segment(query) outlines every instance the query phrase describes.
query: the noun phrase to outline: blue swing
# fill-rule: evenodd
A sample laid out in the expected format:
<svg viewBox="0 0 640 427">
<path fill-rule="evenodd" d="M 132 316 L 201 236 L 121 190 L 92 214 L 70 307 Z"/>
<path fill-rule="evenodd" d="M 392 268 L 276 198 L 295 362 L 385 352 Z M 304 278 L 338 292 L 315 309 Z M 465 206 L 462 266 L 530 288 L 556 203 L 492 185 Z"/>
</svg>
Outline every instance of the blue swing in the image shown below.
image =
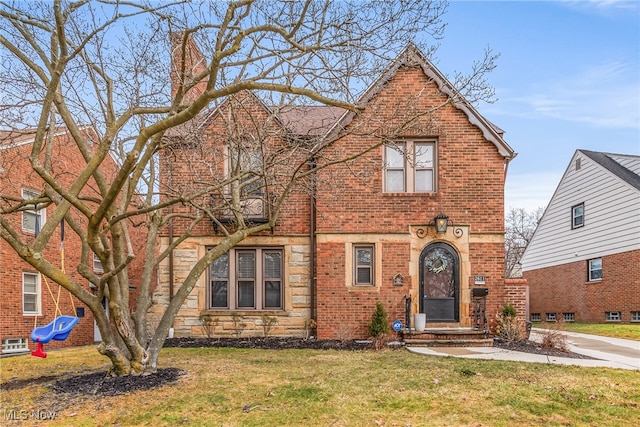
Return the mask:
<svg viewBox="0 0 640 427">
<path fill-rule="evenodd" d="M 37 343 L 37 349 L 31 352 L 31 355 L 46 359 L 47 355 L 43 348 L 43 344 L 49 343 L 51 339 L 62 341 L 66 339 L 74 326 L 80 321 L 79 317 L 66 315 L 61 314 L 59 306 L 61 286 L 59 285 L 57 298 L 54 297 L 46 277 L 44 278 L 48 291 L 55 303 L 55 314 L 60 314 L 51 322 L 45 326 L 36 327 L 37 317 L 34 318 L 34 328 L 30 336 L 32 340 Z M 64 221 L 62 220 L 60 224 L 60 245 L 61 269 L 64 273 Z M 36 217 L 36 236 L 39 230 L 38 217 Z M 75 311 L 75 305 L 70 292 L 69 295 L 72 305 Z"/>
<path fill-rule="evenodd" d="M 56 318 L 46 326 L 37 327 L 32 331 L 31 336 L 32 341 L 37 342 L 38 348 L 31 353 L 33 356 L 46 358 L 46 353 L 45 353 L 42 345 L 48 343 L 52 339 L 62 341 L 66 339 L 74 326 L 81 320 L 77 317 L 65 315 L 61 315 Z"/>
</svg>

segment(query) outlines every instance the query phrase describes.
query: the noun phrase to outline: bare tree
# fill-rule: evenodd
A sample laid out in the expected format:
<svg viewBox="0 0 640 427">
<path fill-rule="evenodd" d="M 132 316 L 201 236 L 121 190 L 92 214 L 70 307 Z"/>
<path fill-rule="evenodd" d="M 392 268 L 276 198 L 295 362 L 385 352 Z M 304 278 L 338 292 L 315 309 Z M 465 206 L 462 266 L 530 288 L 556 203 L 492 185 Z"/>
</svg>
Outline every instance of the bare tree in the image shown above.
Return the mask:
<svg viewBox="0 0 640 427">
<path fill-rule="evenodd" d="M 505 277 L 521 277 L 522 273 L 520 264 L 524 251 L 531 240 L 541 218 L 544 212 L 544 207 L 539 207 L 531 212 L 523 208 L 511 208 L 507 214 L 505 220 Z"/>
<path fill-rule="evenodd" d="M 27 263 L 68 290 L 92 310 L 103 339 L 98 351 L 111 359 L 115 376 L 157 369 L 158 355 L 175 315 L 208 265 L 248 236 L 273 227 L 290 194 L 305 186 L 311 175 L 310 160 L 321 159 L 321 168 L 356 157 L 333 151 L 330 139 L 292 140 L 288 147 L 270 146 L 273 113 L 255 123 L 235 119 L 233 99 L 250 90 L 280 111 L 303 104 L 328 105 L 359 112 L 358 95 L 387 62 L 411 42 L 431 56 L 444 29 L 442 18 L 447 3 L 435 1 L 361 2 L 284 1 L 170 2 L 102 0 L 73 2 L 58 0 L 50 2 L 0 1 L 0 43 L 4 51 L 0 79 L 2 90 L 0 126 L 6 129 L 35 129 L 30 159 L 34 174 L 40 180 L 42 191 L 37 200 L 0 195 L 0 235 Z M 194 265 L 151 331 L 147 329 L 154 269 L 205 220 L 213 221 L 223 228 L 226 237 Z M 192 147 L 192 167 L 214 164 L 225 155 L 237 165 L 225 176 L 212 169 L 207 179 L 188 185 L 158 179 L 158 153 L 187 145 Z M 95 294 L 87 291 L 78 280 L 41 254 L 63 218 L 83 243 L 82 260 L 73 271 L 98 286 Z M 46 143 L 55 127 L 64 127 L 84 161 L 71 181 L 60 181 L 52 167 Z M 457 74 L 449 102 L 491 100 L 493 92 L 483 77 L 494 67 L 495 57 L 488 51 L 468 75 Z M 197 152 L 203 134 L 196 131 L 212 111 L 225 111 L 226 133 L 206 137 L 225 137 L 231 148 L 229 153 Z M 36 238 L 24 240 L 8 217 L 34 207 L 47 207 L 47 218 Z M 247 219 L 247 195 L 257 195 L 270 203 L 266 223 L 256 223 Z M 179 219 L 185 226 L 168 247 L 157 250 L 158 235 L 164 227 Z M 131 264 L 142 258 L 143 271 L 137 301 L 128 302 Z M 133 226 L 145 226 L 146 248 L 134 248 Z M 101 262 L 105 274 L 97 277 L 90 267 L 92 252 Z M 209 196 L 231 187 L 222 204 L 211 206 Z M 190 40 L 196 40 L 204 60 L 192 63 Z M 233 217 L 233 227 L 219 220 L 222 214 Z M 106 297 L 112 326 L 100 301 Z M 409 116 L 398 129 L 411 123 Z M 96 134 L 89 139 L 87 127 Z M 117 168 L 110 167 L 113 156 Z"/>
</svg>

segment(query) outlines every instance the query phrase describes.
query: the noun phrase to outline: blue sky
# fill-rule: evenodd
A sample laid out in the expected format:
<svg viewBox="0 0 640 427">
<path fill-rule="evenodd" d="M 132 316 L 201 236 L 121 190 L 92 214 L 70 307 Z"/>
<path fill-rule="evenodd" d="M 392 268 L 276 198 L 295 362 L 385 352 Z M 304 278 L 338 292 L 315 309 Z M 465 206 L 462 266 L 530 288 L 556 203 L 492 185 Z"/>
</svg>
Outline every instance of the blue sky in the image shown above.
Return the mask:
<svg viewBox="0 0 640 427">
<path fill-rule="evenodd" d="M 448 26 L 434 61 L 439 69 L 450 76 L 455 71 L 468 71 L 474 59 L 480 59 L 487 45 L 500 55 L 496 69 L 488 76 L 496 91 L 497 103 L 478 105 L 479 112 L 505 131 L 505 138 L 519 155 L 509 166 L 506 188 L 505 208 L 516 207 L 531 210 L 548 203 L 575 150 L 579 149 L 640 155 L 640 1 L 584 1 L 541 1 L 535 2 L 513 1 L 452 1 L 445 19 Z"/>
</svg>

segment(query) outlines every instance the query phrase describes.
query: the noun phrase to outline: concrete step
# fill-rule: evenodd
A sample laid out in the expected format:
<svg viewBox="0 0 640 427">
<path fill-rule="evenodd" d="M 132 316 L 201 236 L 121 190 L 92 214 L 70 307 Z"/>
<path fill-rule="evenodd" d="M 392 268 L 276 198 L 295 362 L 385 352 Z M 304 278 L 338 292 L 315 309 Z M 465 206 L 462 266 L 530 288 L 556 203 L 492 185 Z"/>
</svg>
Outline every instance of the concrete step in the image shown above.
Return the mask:
<svg viewBox="0 0 640 427">
<path fill-rule="evenodd" d="M 404 342 L 406 346 L 419 347 L 493 347 L 493 338 L 459 339 L 432 339 L 410 338 L 404 338 Z"/>
</svg>

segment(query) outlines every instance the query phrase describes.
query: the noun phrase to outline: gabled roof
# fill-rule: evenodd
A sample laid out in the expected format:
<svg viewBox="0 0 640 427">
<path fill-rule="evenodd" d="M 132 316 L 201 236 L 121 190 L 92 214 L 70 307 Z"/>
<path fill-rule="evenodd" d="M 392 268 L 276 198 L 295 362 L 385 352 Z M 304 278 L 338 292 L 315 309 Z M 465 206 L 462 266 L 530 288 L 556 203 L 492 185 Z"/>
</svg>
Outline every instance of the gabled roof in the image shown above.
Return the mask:
<svg viewBox="0 0 640 427">
<path fill-rule="evenodd" d="M 363 93 L 357 103 L 360 107 L 364 107 L 381 91 L 385 84 L 391 80 L 402 66 L 419 66 L 428 78 L 434 81 L 442 92 L 454 100 L 453 105 L 465 113 L 471 123 L 477 126 L 482 132 L 484 137 L 493 143 L 504 158 L 511 159 L 515 158 L 517 154 L 502 137 L 504 131 L 487 120 L 468 102 L 462 96 L 447 79 L 419 50 L 415 45 L 409 44 L 400 54 Z M 340 128 L 345 126 L 352 120 L 355 113 L 349 111 L 334 128 Z"/>
<path fill-rule="evenodd" d="M 623 157 L 634 158 L 640 162 L 640 156 L 625 155 L 608 153 L 585 150 L 577 150 L 601 166 L 612 174 L 616 176 L 634 188 L 640 191 L 640 175 L 627 168 L 614 159 L 612 156 L 616 157 L 625 156 Z"/>
</svg>

